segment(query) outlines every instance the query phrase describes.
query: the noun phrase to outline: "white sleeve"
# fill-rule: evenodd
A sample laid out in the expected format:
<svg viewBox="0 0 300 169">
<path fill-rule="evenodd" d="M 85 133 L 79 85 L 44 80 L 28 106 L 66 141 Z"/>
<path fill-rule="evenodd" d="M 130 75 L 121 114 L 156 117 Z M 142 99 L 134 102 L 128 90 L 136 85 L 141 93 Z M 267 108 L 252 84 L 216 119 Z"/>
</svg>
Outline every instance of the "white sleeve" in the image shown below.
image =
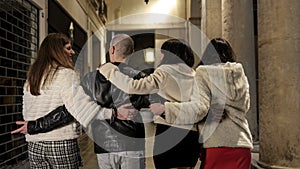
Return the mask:
<svg viewBox="0 0 300 169">
<path fill-rule="evenodd" d="M 75 119 L 85 127 L 87 127 L 94 117 L 97 115 L 98 118 L 105 119 L 110 118 L 112 114 L 112 110 L 110 109 L 103 108 L 95 102 L 92 99 L 92 98 L 85 94 L 84 90 L 83 89 L 80 85 L 79 77 L 77 75 L 74 71 L 68 70 L 64 75 L 61 81 L 62 86 L 61 91 L 61 96 L 66 107 L 68 111 L 72 114 Z"/>
</svg>

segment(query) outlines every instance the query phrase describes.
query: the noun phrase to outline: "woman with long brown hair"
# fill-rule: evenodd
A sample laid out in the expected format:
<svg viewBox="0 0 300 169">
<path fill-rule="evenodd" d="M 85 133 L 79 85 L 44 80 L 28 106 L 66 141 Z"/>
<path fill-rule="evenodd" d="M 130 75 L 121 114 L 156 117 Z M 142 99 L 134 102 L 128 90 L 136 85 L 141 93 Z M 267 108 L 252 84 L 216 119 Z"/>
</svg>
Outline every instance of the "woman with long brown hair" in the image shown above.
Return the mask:
<svg viewBox="0 0 300 169">
<path fill-rule="evenodd" d="M 29 135 L 27 132 L 28 121 L 33 121 L 44 116 L 53 110 L 64 105 L 69 112 L 86 128 L 95 116 L 99 118 L 111 117 L 112 110 L 103 108 L 98 105 L 85 93 L 80 85 L 79 78 L 74 70 L 72 63 L 72 58 L 75 53 L 72 48 L 71 41 L 66 35 L 59 33 L 51 33 L 43 41 L 38 51 L 37 58 L 31 66 L 27 76 L 27 80 L 24 85 L 23 106 L 23 116 L 25 121 L 17 121 L 17 124 L 23 124 L 23 126 L 11 133 L 22 133 L 26 134 L 26 140 L 28 143 L 29 160 L 31 168 L 79 168 L 82 164 L 77 139 L 79 134 L 77 128 L 78 126 L 75 120 L 67 125 L 49 132 Z M 37 128 L 40 126 L 33 126 Z"/>
</svg>

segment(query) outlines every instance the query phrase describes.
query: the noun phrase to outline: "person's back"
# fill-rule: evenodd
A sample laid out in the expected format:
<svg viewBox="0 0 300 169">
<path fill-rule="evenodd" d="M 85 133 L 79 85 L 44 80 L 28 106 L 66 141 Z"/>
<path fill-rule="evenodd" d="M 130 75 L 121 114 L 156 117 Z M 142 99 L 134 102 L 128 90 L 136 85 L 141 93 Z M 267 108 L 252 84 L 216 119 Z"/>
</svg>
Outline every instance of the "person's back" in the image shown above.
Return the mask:
<svg viewBox="0 0 300 169">
<path fill-rule="evenodd" d="M 62 99 L 60 97 L 60 90 L 56 90 L 62 85 L 60 84 L 65 84 L 65 80 L 71 80 L 66 77 L 73 74 L 73 72 L 70 68 L 69 70 L 65 68 L 59 68 L 56 73 L 52 80 L 52 83 L 48 83 L 46 86 L 39 91 L 43 94 L 36 96 L 32 95 L 29 90 L 24 89 L 23 103 L 23 111 L 26 112 L 23 116 L 25 120 L 34 120 L 38 117 L 44 116 L 59 106 L 64 104 Z M 79 137 L 76 129 L 76 123 L 72 123 L 63 127 L 46 133 L 42 133 L 33 135 L 25 135 L 27 141 L 49 141 L 69 139 L 73 139 Z M 28 85 L 26 83 L 24 88 Z M 52 70 L 55 71 L 55 69 Z"/>
<path fill-rule="evenodd" d="M 106 120 L 106 122 L 102 122 L 98 121 L 97 130 L 99 129 L 100 133 L 93 132 L 94 138 L 96 134 L 96 143 L 100 142 L 100 149 L 101 154 L 96 151 L 97 155 L 99 168 L 115 168 L 130 169 L 132 168 L 145 169 L 145 131 L 143 121 L 141 115 L 138 113 L 123 115 L 116 111 L 111 119 Z M 125 34 L 117 34 L 112 39 L 110 43 L 109 53 L 110 61 L 119 66 L 122 72 L 132 78 L 142 78 L 146 76 L 146 74 L 135 70 L 126 64 L 128 56 L 132 54 L 134 46 L 132 38 Z M 130 102 L 134 108 L 138 110 L 149 107 L 149 100 L 148 95 L 143 95 L 139 96 L 135 95 L 129 95 L 114 85 L 111 85 L 110 90 L 111 94 L 111 98 L 116 109 L 120 106 Z M 111 149 L 107 153 L 103 153 L 102 148 L 107 148 Z M 107 131 L 104 136 L 100 134 L 103 133 L 103 129 Z"/>
<path fill-rule="evenodd" d="M 241 169 L 250 168 L 251 158 L 252 139 L 251 134 L 246 117 L 250 104 L 249 86 L 248 81 L 241 64 L 235 62 L 235 55 L 229 43 L 224 39 L 220 38 L 216 38 L 211 40 L 206 49 L 201 60 L 201 64 L 196 70 L 195 80 L 197 84 L 193 86 L 194 92 L 191 101 L 183 103 L 165 103 L 165 111 L 170 113 L 178 111 L 192 113 L 180 119 L 179 124 L 183 124 L 189 121 L 198 123 L 200 137 L 199 141 L 203 144 L 204 150 L 201 156 L 201 168 L 208 169 L 216 168 L 233 169 L 231 168 Z M 225 115 L 224 119 L 212 120 L 213 114 Z M 203 120 L 206 116 L 207 120 Z"/>
<path fill-rule="evenodd" d="M 209 127 L 207 125 L 211 126 L 213 124 L 207 123 L 199 123 L 199 129 L 203 131 L 202 136 L 202 140 L 200 140 L 205 148 L 218 146 L 229 147 L 237 147 L 235 146 L 252 148 L 251 135 L 246 118 L 246 113 L 248 112 L 250 104 L 249 87 L 248 81 L 245 75 L 243 67 L 240 63 L 231 62 L 222 63 L 213 65 L 202 65 L 197 68 L 196 73 L 196 78 L 201 80 L 201 84 L 207 84 L 201 86 L 207 86 L 201 88 L 201 92 L 210 93 L 212 94 L 211 102 L 218 103 L 218 108 L 211 104 L 210 109 L 215 109 L 216 111 L 219 107 L 225 110 L 226 114 L 226 118 L 222 120 L 222 123 L 217 123 L 216 129 L 212 131 L 207 130 L 202 127 Z M 225 139 L 223 138 L 229 135 L 232 139 Z"/>
<path fill-rule="evenodd" d="M 138 112 L 132 120 L 121 120 L 117 118 L 116 111 L 111 119 L 101 120 L 97 119 L 93 121 L 92 126 L 93 139 L 95 143 L 94 149 L 96 154 L 106 153 L 111 152 L 134 151 L 145 151 L 145 133 L 144 126 L 142 122 L 142 117 Z M 81 83 L 86 93 L 90 94 L 98 104 L 108 108 L 116 108 L 124 104 L 132 103 L 133 107 L 138 110 L 149 107 L 149 99 L 148 95 L 131 95 L 124 92 L 113 85 L 102 75 L 97 71 L 89 73 L 84 77 L 82 78 Z M 141 78 L 147 76 L 145 73 L 135 70 L 131 67 L 123 63 L 115 63 L 119 65 L 121 71 L 125 74 L 133 78 Z"/>
<path fill-rule="evenodd" d="M 192 93 L 192 88 L 194 81 L 194 71 L 192 67 L 194 63 L 194 56 L 192 50 L 184 41 L 176 39 L 170 39 L 163 43 L 161 48 L 162 58 L 160 65 L 155 70 L 152 74 L 145 78 L 138 80 L 134 80 L 123 74 L 121 72 L 118 67 L 111 64 L 106 64 L 100 68 L 100 72 L 114 84 L 123 90 L 130 93 L 141 94 L 157 93 L 158 94 L 165 99 L 171 102 L 188 102 Z M 155 167 L 160 168 L 195 167 L 199 154 L 198 135 L 195 125 L 191 124 L 182 125 L 178 125 L 174 123 L 168 123 L 166 119 L 170 118 L 169 114 L 160 114 L 155 115 L 154 122 L 156 125 L 156 129 L 153 154 L 154 152 L 154 159 Z"/>
<path fill-rule="evenodd" d="M 91 99 L 83 90 L 79 84 L 79 80 L 71 62 L 72 57 L 75 53 L 72 49 L 71 41 L 66 35 L 58 33 L 51 33 L 43 41 L 38 51 L 37 57 L 30 67 L 26 82 L 24 85 L 23 108 L 22 112 L 25 121 L 17 121 L 16 124 L 23 124 L 23 126 L 11 132 L 12 134 L 20 132 L 26 134 L 26 140 L 28 144 L 29 163 L 31 168 L 79 168 L 82 164 L 77 140 L 78 134 L 76 128 L 76 123 L 74 123 L 74 118 L 68 118 L 69 120 L 62 128 L 57 128 L 50 126 L 53 131 L 47 129 L 46 133 L 37 134 L 40 126 L 32 126 L 27 128 L 27 124 L 42 124 L 34 122 L 44 119 L 44 115 L 56 108 L 65 105 L 64 110 L 67 108 L 70 113 L 85 127 L 90 123 L 93 118 L 97 114 L 99 118 L 104 118 L 105 115 L 110 116 L 111 110 L 106 110 L 94 103 Z M 30 129 L 33 128 L 36 135 L 28 135 L 27 129 Z M 89 114 L 85 114 L 87 109 L 90 109 Z"/>
</svg>

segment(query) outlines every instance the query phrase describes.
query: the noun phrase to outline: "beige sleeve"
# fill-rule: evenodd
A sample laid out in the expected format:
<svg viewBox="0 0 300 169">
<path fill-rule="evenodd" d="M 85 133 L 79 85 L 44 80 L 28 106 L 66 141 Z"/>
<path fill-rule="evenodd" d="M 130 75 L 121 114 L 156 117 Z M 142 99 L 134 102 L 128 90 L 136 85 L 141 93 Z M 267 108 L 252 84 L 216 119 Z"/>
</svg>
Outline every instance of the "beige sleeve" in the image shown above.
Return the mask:
<svg viewBox="0 0 300 169">
<path fill-rule="evenodd" d="M 101 66 L 99 70 L 101 74 L 102 74 L 112 83 L 120 89 L 127 93 L 132 94 L 146 94 L 157 93 L 160 88 L 162 88 L 165 84 L 167 76 L 167 73 L 163 71 L 158 69 L 154 71 L 155 72 L 148 76 L 147 77 L 136 80 L 135 80 L 124 74 L 118 69 L 118 67 L 110 63 L 104 64 L 106 65 Z"/>
<path fill-rule="evenodd" d="M 168 123 L 181 124 L 193 124 L 198 122 L 204 118 L 208 112 L 209 107 L 211 98 L 210 94 L 210 90 L 207 81 L 206 77 L 206 72 L 203 72 L 203 70 L 197 70 L 195 78 L 195 82 L 193 86 L 193 91 L 190 102 L 166 102 L 165 105 L 165 110 L 166 120 Z"/>
</svg>

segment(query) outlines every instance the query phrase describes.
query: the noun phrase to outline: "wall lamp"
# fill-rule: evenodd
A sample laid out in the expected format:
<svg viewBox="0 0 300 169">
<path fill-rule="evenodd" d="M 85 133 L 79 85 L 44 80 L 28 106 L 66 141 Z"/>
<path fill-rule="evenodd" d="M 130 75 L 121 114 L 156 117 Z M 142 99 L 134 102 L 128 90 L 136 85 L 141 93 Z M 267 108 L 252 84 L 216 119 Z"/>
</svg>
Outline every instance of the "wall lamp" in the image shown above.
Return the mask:
<svg viewBox="0 0 300 169">
<path fill-rule="evenodd" d="M 71 22 L 69 28 L 69 34 L 70 38 L 72 41 L 72 43 L 74 39 L 74 35 L 73 30 L 74 32 L 73 22 Z"/>
</svg>

